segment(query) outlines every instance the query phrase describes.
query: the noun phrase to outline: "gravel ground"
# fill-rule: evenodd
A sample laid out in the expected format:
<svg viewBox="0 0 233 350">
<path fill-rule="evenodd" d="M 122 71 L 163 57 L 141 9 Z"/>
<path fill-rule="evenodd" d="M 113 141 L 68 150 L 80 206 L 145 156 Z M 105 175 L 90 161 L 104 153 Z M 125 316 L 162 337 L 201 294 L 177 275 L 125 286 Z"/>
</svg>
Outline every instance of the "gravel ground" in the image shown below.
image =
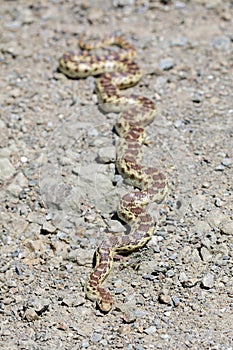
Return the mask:
<svg viewBox="0 0 233 350">
<path fill-rule="evenodd" d="M 1 349 L 211 349 L 232 350 L 233 335 L 232 290 L 233 204 L 232 185 L 233 169 L 232 40 L 233 1 L 206 0 L 186 1 L 98 0 L 2 1 L 0 9 L 1 116 L 0 123 L 1 236 L 0 281 Z M 113 218 L 120 197 L 130 189 L 115 173 L 115 141 L 117 137 L 112 131 L 116 114 L 103 115 L 98 109 L 96 96 L 93 92 L 94 81 L 92 77 L 80 81 L 68 79 L 57 71 L 58 59 L 67 49 L 77 49 L 79 34 L 100 38 L 115 31 L 123 34 L 137 49 L 143 74 L 141 83 L 131 90 L 153 99 L 157 105 L 157 117 L 148 130 L 149 146 L 145 147 L 144 162 L 160 167 L 169 180 L 169 195 L 158 209 L 152 204 L 150 210 L 160 220 L 154 237 L 146 247 L 128 257 L 123 267 L 117 260 L 105 284 L 116 297 L 115 308 L 106 316 L 96 309 L 94 303 L 85 299 L 83 285 L 91 269 L 93 252 L 104 235 L 117 234 L 123 227 Z"/>
</svg>

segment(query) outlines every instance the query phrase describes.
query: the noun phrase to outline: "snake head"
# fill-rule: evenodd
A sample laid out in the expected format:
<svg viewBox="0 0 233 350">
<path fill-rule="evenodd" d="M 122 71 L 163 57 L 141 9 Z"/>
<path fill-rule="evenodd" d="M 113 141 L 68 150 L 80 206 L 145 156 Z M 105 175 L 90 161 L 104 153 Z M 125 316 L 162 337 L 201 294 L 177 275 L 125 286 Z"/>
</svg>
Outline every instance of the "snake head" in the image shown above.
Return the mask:
<svg viewBox="0 0 233 350">
<path fill-rule="evenodd" d="M 98 291 L 99 295 L 97 300 L 97 304 L 101 311 L 105 313 L 107 313 L 112 309 L 114 302 L 114 301 L 110 293 L 104 289 L 102 288 L 98 288 Z"/>
</svg>

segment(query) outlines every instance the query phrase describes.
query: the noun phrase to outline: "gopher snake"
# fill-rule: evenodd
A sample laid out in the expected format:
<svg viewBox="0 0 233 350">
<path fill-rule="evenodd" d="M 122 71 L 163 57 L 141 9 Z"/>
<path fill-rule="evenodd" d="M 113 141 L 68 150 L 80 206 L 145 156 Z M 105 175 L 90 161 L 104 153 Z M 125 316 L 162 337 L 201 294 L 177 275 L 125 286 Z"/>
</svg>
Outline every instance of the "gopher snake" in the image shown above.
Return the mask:
<svg viewBox="0 0 233 350">
<path fill-rule="evenodd" d="M 84 50 L 80 56 L 72 52 L 65 53 L 59 60 L 59 70 L 69 77 L 76 78 L 84 78 L 90 75 L 101 75 L 96 81 L 96 90 L 101 109 L 107 112 L 120 112 L 115 128 L 120 137 L 117 147 L 117 159 L 116 166 L 119 173 L 131 184 L 136 187 L 134 191 L 124 196 L 121 200 L 117 216 L 130 226 L 130 234 L 121 234 L 117 237 L 106 238 L 99 246 L 96 251 L 96 262 L 95 267 L 86 282 L 85 289 L 86 297 L 97 302 L 100 309 L 104 312 L 110 311 L 113 305 L 113 298 L 110 293 L 100 286 L 111 270 L 114 256 L 118 253 L 126 253 L 131 252 L 145 245 L 153 234 L 155 222 L 145 208 L 149 202 L 161 202 L 166 194 L 167 186 L 165 176 L 156 168 L 141 166 L 141 146 L 145 138 L 144 127 L 153 121 L 155 114 L 155 106 L 153 102 L 145 97 L 137 95 L 123 95 L 119 90 L 134 86 L 141 79 L 141 72 L 139 66 L 132 60 L 136 55 L 135 49 L 121 36 L 112 36 L 95 45 L 90 45 L 80 40 L 79 46 Z M 103 56 L 91 55 L 88 50 L 107 45 L 117 45 L 122 48 L 119 52 L 109 53 Z"/>
</svg>

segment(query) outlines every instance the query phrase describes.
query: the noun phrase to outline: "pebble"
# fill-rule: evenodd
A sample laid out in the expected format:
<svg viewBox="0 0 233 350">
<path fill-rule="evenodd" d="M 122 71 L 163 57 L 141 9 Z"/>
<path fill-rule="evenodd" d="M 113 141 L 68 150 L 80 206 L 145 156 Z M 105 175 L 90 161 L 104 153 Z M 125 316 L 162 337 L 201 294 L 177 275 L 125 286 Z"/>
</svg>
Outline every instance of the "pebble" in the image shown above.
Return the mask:
<svg viewBox="0 0 233 350">
<path fill-rule="evenodd" d="M 115 194 L 113 185 L 110 176 L 108 172 L 108 165 L 96 163 L 93 163 L 85 166 L 75 167 L 72 170 L 73 173 L 78 176 L 78 191 L 74 191 L 72 199 L 77 203 L 78 207 L 81 199 L 77 196 L 87 196 L 92 203 L 96 205 L 99 210 L 104 213 L 112 212 L 113 208 L 116 208 L 118 203 L 118 198 Z"/>
<path fill-rule="evenodd" d="M 123 177 L 119 174 L 115 174 L 113 178 L 112 183 L 115 185 L 121 182 L 123 182 Z"/>
<path fill-rule="evenodd" d="M 111 163 L 115 162 L 116 156 L 116 148 L 114 147 L 103 147 L 105 148 L 101 148 L 98 153 L 98 161 L 105 164 L 107 163 Z"/>
<path fill-rule="evenodd" d="M 66 259 L 73 262 L 77 263 L 78 266 L 83 266 L 91 264 L 91 263 L 95 250 L 93 249 L 86 250 L 86 249 L 79 248 L 77 249 L 72 251 L 67 254 Z"/>
<path fill-rule="evenodd" d="M 176 253 L 175 253 L 169 256 L 170 261 L 171 260 L 175 260 L 176 259 L 178 254 Z"/>
<path fill-rule="evenodd" d="M 198 195 L 194 195 L 192 198 L 191 202 L 191 206 L 194 211 L 198 211 L 202 210 L 205 206 L 206 198 L 206 196 L 200 194 Z"/>
<path fill-rule="evenodd" d="M 90 345 L 89 341 L 85 340 L 81 343 L 82 348 L 89 348 L 90 346 Z"/>
<path fill-rule="evenodd" d="M 199 281 L 199 279 L 194 277 L 195 278 L 190 278 L 186 277 L 188 278 L 182 282 L 182 286 L 185 288 L 191 288 L 195 286 Z"/>
<path fill-rule="evenodd" d="M 133 6 L 135 2 L 135 0 L 113 0 L 113 6 L 116 7 L 122 7 L 129 6 Z"/>
<path fill-rule="evenodd" d="M 202 187 L 208 189 L 210 187 L 210 183 L 206 181 L 202 183 Z"/>
<path fill-rule="evenodd" d="M 214 284 L 214 275 L 212 273 L 208 273 L 203 277 L 202 281 L 202 285 L 203 287 L 208 289 L 213 288 Z"/>
<path fill-rule="evenodd" d="M 222 213 L 221 209 L 218 209 L 216 208 L 209 213 L 206 218 L 210 226 L 214 228 L 219 227 L 222 222 L 224 222 L 228 221 L 228 217 L 224 214 Z"/>
<path fill-rule="evenodd" d="M 54 233 L 56 231 L 56 227 L 51 224 L 51 223 L 46 221 L 46 222 L 43 223 L 42 229 L 43 231 L 42 230 L 43 234 L 45 234 Z"/>
<path fill-rule="evenodd" d="M 174 46 L 183 47 L 187 45 L 188 44 L 188 40 L 187 37 L 183 36 L 179 37 L 178 37 L 174 39 L 173 38 L 171 45 Z"/>
<path fill-rule="evenodd" d="M 87 300 L 83 297 L 79 295 L 74 296 L 70 295 L 71 296 L 67 295 L 67 297 L 62 300 L 62 305 L 65 305 L 71 307 L 71 306 L 73 307 L 77 307 L 83 305 L 86 301 Z"/>
<path fill-rule="evenodd" d="M 161 293 L 160 293 L 158 298 L 159 302 L 166 304 L 170 304 L 171 303 L 171 299 L 170 295 L 169 295 L 167 290 L 165 290 Z"/>
<path fill-rule="evenodd" d="M 159 69 L 164 70 L 168 70 L 172 69 L 175 65 L 174 60 L 171 58 L 165 58 L 161 60 L 160 60 L 158 64 Z"/>
<path fill-rule="evenodd" d="M 166 272 L 166 276 L 170 278 L 172 278 L 175 274 L 174 270 L 169 270 Z"/>
<path fill-rule="evenodd" d="M 157 329 L 156 326 L 151 326 L 149 327 L 145 329 L 144 328 L 144 333 L 148 334 L 148 335 L 156 333 Z"/>
<path fill-rule="evenodd" d="M 176 305 L 176 307 L 180 304 L 180 300 L 179 297 L 175 296 L 172 296 L 172 301 L 175 307 Z"/>
<path fill-rule="evenodd" d="M 131 329 L 130 325 L 126 324 L 124 325 L 123 325 L 119 327 L 117 332 L 121 335 L 125 335 L 130 333 Z"/>
<path fill-rule="evenodd" d="M 13 166 L 8 158 L 0 158 L 0 179 L 2 179 L 4 181 L 14 176 L 16 170 L 14 166 Z"/>
<path fill-rule="evenodd" d="M 174 3 L 174 8 L 177 9 L 183 9 L 187 6 L 186 5 L 184 2 L 178 1 Z"/>
<path fill-rule="evenodd" d="M 28 321 L 30 322 L 39 319 L 39 317 L 35 310 L 31 308 L 29 308 L 25 311 L 24 316 L 24 318 Z"/>
<path fill-rule="evenodd" d="M 194 93 L 194 94 L 192 98 L 192 102 L 197 103 L 201 103 L 202 101 L 202 93 L 198 92 Z"/>
<path fill-rule="evenodd" d="M 222 207 L 223 203 L 221 199 L 220 198 L 216 198 L 214 202 L 215 206 L 218 207 Z"/>
<path fill-rule="evenodd" d="M 223 160 L 222 158 L 221 164 L 225 166 L 230 168 L 232 164 L 232 159 L 230 158 L 224 158 Z"/>
<path fill-rule="evenodd" d="M 7 191 L 12 195 L 17 198 L 17 196 L 18 198 L 20 194 L 22 190 L 22 189 L 19 185 L 12 183 L 7 187 Z"/>
<path fill-rule="evenodd" d="M 107 223 L 109 231 L 113 233 L 124 232 L 126 229 L 121 223 L 120 221 L 116 220 L 108 220 Z"/>
<path fill-rule="evenodd" d="M 22 163 L 27 163 L 28 162 L 28 158 L 25 156 L 21 156 L 20 160 L 21 160 Z"/>
<path fill-rule="evenodd" d="M 208 232 L 211 231 L 211 227 L 210 226 L 207 222 L 202 220 L 198 220 L 195 224 L 194 229 L 195 232 L 199 234 L 203 234 Z"/>
<path fill-rule="evenodd" d="M 221 164 L 220 164 L 216 166 L 215 169 L 217 171 L 224 171 L 225 170 L 225 166 Z"/>
<path fill-rule="evenodd" d="M 227 220 L 221 223 L 219 228 L 220 228 L 221 233 L 228 235 L 233 235 L 233 220 Z"/>
<path fill-rule="evenodd" d="M 103 335 L 104 334 L 97 332 L 99 333 L 95 332 L 94 332 L 91 337 L 90 339 L 93 343 L 97 343 L 102 339 Z"/>
<path fill-rule="evenodd" d="M 220 36 L 222 37 L 215 37 L 215 38 L 211 40 L 211 45 L 215 48 L 219 50 L 225 51 L 226 50 L 230 49 L 231 45 L 231 41 L 229 37 L 225 36 Z"/>
<path fill-rule="evenodd" d="M 212 255 L 206 247 L 202 247 L 200 251 L 200 254 L 203 261 L 211 261 L 212 257 Z"/>
<path fill-rule="evenodd" d="M 88 130 L 88 135 L 89 137 L 93 137 L 97 138 L 99 135 L 99 133 L 97 129 L 93 128 Z"/>
<path fill-rule="evenodd" d="M 154 91 L 160 93 L 162 93 L 165 85 L 167 81 L 167 78 L 162 76 L 160 76 L 156 78 L 154 86 Z"/>
<path fill-rule="evenodd" d="M 186 274 L 184 273 L 186 272 L 181 272 L 179 276 L 179 281 L 182 283 L 188 280 L 188 278 Z"/>
<path fill-rule="evenodd" d="M 183 120 L 179 119 L 175 121 L 174 124 L 175 128 L 177 128 L 177 129 L 181 127 L 183 124 Z"/>
</svg>

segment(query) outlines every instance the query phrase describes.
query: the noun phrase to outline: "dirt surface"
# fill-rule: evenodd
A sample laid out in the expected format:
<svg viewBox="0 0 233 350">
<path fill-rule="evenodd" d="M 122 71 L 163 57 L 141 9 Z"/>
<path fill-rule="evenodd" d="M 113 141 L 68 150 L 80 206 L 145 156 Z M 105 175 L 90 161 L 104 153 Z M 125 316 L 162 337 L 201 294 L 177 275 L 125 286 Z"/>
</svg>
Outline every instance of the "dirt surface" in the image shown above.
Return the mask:
<svg viewBox="0 0 233 350">
<path fill-rule="evenodd" d="M 233 350 L 232 269 L 233 198 L 232 189 L 233 167 L 232 40 L 233 5 L 231 1 L 189 1 L 185 2 L 120 0 L 106 1 L 55 1 L 0 1 L 1 121 L 0 176 L 1 186 L 0 287 L 1 349 L 210 349 Z M 123 34 L 138 50 L 138 61 L 143 71 L 141 83 L 129 90 L 152 99 L 157 103 L 157 117 L 148 129 L 149 146 L 144 146 L 144 164 L 158 166 L 166 175 L 169 181 L 169 194 L 161 206 L 152 205 L 149 211 L 159 219 L 152 241 L 143 249 L 127 257 L 124 263 L 117 261 L 104 285 L 111 290 L 116 300 L 113 310 L 105 316 L 97 309 L 94 303 L 85 299 L 83 287 L 92 266 L 93 253 L 104 236 L 120 232 L 123 227 L 114 217 L 120 197 L 131 189 L 115 173 L 115 142 L 117 137 L 112 131 L 116 118 L 115 114 L 104 115 L 98 109 L 96 96 L 93 91 L 95 78 L 72 80 L 57 71 L 59 57 L 70 48 L 76 50 L 79 36 L 99 38 L 114 32 Z"/>
</svg>

